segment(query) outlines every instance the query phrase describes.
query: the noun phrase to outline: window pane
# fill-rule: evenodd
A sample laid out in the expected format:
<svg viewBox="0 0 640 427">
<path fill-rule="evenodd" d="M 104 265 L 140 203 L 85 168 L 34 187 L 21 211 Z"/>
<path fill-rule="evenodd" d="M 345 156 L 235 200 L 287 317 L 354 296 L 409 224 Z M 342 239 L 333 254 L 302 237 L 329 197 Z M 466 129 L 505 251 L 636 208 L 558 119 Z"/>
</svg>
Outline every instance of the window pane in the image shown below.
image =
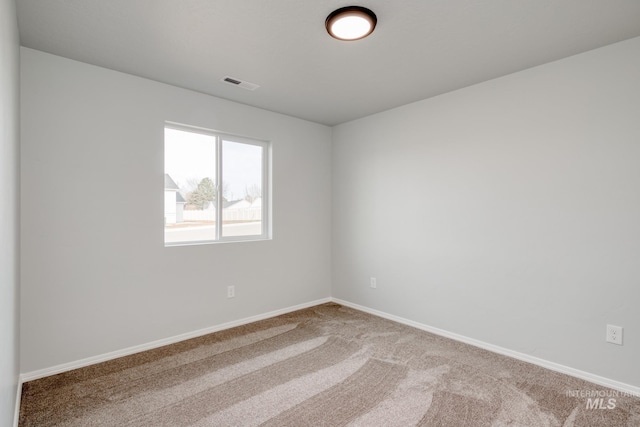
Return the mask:
<svg viewBox="0 0 640 427">
<path fill-rule="evenodd" d="M 263 152 L 263 146 L 241 143 L 222 139 L 222 173 L 223 191 L 222 236 L 226 237 L 262 235 L 262 226 Z"/>
<path fill-rule="evenodd" d="M 216 137 L 195 132 L 191 132 L 169 128 L 165 128 L 165 188 L 164 193 L 165 243 L 208 241 L 216 239 L 216 210 L 215 206 L 216 186 Z"/>
</svg>

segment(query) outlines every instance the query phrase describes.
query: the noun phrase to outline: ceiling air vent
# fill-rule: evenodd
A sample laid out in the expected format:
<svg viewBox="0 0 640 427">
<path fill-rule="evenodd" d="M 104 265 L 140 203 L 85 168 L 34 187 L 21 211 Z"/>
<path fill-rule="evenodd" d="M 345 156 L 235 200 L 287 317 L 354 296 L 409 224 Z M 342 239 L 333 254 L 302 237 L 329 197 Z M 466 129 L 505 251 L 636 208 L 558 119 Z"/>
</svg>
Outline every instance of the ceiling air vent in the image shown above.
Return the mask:
<svg viewBox="0 0 640 427">
<path fill-rule="evenodd" d="M 226 76 L 221 79 L 222 82 L 235 86 L 248 90 L 252 90 L 252 91 L 260 87 L 259 85 L 234 78 L 232 77 Z"/>
</svg>

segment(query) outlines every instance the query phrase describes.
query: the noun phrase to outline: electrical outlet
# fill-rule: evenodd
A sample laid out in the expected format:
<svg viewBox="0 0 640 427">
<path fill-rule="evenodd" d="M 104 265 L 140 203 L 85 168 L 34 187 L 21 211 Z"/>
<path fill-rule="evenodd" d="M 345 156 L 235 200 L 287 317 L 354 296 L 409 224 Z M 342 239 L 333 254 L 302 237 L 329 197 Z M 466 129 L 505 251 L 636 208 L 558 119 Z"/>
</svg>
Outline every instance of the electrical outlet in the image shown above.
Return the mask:
<svg viewBox="0 0 640 427">
<path fill-rule="evenodd" d="M 374 289 L 378 288 L 377 287 L 377 282 L 375 277 L 371 277 L 370 280 L 370 287 Z"/>
<path fill-rule="evenodd" d="M 623 345 L 623 328 L 619 326 L 611 325 L 607 325 L 606 330 L 606 341 L 615 344 L 619 345 Z"/>
<path fill-rule="evenodd" d="M 235 296 L 235 286 L 228 286 L 227 289 L 227 298 L 234 298 Z"/>
</svg>

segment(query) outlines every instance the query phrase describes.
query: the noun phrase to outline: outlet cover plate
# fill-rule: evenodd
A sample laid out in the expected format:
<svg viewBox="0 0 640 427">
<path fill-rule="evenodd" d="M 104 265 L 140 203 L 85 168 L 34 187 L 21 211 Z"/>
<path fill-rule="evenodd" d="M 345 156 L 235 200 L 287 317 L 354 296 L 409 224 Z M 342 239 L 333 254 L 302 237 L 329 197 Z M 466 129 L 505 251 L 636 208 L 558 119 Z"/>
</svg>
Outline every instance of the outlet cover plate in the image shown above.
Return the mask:
<svg viewBox="0 0 640 427">
<path fill-rule="evenodd" d="M 607 325 L 606 334 L 606 340 L 607 342 L 619 345 L 623 345 L 623 328 L 619 326 L 611 325 Z"/>
</svg>

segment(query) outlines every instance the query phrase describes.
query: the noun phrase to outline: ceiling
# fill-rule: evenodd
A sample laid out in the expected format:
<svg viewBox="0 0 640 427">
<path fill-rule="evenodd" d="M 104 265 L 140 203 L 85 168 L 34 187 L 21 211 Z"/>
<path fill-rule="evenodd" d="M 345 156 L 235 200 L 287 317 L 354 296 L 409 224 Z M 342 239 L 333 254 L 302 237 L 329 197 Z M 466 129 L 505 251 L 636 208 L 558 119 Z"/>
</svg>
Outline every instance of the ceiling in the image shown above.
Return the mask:
<svg viewBox="0 0 640 427">
<path fill-rule="evenodd" d="M 21 45 L 34 49 L 328 125 L 341 123 L 640 35 L 640 0 L 363 0 L 352 2 L 345 0 L 16 0 Z M 372 36 L 359 41 L 341 42 L 329 36 L 324 29 L 325 18 L 334 9 L 353 4 L 368 7 L 378 15 L 378 24 Z M 245 90 L 219 81 L 226 75 L 260 85 L 256 91 Z"/>
</svg>

